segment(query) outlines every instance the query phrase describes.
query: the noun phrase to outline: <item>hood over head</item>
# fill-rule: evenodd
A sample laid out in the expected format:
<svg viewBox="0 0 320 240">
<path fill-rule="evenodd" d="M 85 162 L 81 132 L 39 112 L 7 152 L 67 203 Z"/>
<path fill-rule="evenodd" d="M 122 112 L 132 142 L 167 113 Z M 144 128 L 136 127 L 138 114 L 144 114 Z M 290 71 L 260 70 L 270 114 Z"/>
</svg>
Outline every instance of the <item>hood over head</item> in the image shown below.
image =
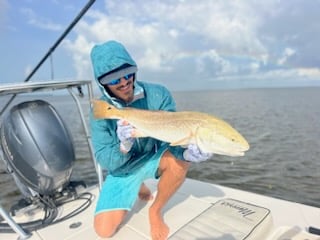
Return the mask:
<svg viewBox="0 0 320 240">
<path fill-rule="evenodd" d="M 132 73 L 136 73 L 138 69 L 136 62 L 135 62 L 122 44 L 116 41 L 112 40 L 113 41 L 108 41 L 102 44 L 95 45 L 91 51 L 91 58 L 94 75 L 96 81 L 102 92 L 106 97 L 112 101 L 112 103 L 118 106 L 120 104 L 117 104 L 118 100 L 110 96 L 106 90 L 103 85 L 115 79 L 118 79 Z M 143 89 L 139 85 L 135 79 L 134 82 L 134 91 L 136 96 L 143 94 Z"/>
</svg>

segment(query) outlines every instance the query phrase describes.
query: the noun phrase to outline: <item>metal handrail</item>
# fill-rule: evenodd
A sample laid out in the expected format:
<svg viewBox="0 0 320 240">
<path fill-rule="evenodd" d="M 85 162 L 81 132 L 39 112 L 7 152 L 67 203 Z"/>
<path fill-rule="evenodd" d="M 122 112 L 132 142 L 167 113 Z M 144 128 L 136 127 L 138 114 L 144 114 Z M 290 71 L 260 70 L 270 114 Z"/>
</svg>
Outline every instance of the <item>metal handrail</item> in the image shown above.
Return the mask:
<svg viewBox="0 0 320 240">
<path fill-rule="evenodd" d="M 77 107 L 82 123 L 89 147 L 90 154 L 92 159 L 93 159 L 94 164 L 97 175 L 98 176 L 99 190 L 101 190 L 103 182 L 103 173 L 100 164 L 97 163 L 97 161 L 95 161 L 95 158 L 93 148 L 91 141 L 91 136 L 87 127 L 87 126 L 84 115 L 82 110 L 81 105 L 78 98 L 74 92 L 69 88 L 68 90 L 70 94 L 73 98 L 77 106 Z M 88 94 L 90 103 L 92 102 L 93 98 L 93 92 L 92 87 L 89 83 L 88 85 Z"/>
<path fill-rule="evenodd" d="M 14 231 L 15 232 L 19 235 L 19 239 L 27 239 L 32 236 L 32 234 L 25 231 L 17 224 L 14 220 L 3 208 L 0 203 L 0 214 L 9 225 Z"/>
</svg>

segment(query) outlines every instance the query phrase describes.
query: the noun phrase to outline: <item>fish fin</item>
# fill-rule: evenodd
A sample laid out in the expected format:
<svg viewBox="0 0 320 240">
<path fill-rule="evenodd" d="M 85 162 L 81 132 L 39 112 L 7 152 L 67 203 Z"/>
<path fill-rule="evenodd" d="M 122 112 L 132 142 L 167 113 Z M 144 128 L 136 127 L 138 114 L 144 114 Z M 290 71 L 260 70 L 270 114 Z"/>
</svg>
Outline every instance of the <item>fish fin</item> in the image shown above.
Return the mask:
<svg viewBox="0 0 320 240">
<path fill-rule="evenodd" d="M 212 129 L 205 127 L 199 127 L 196 132 L 196 143 L 199 148 L 202 152 L 212 152 L 211 148 L 210 150 L 211 141 L 211 137 L 212 137 L 214 133 L 212 130 Z"/>
<path fill-rule="evenodd" d="M 190 140 L 190 136 L 183 138 L 178 141 L 170 143 L 170 146 L 184 146 L 189 144 Z"/>
<path fill-rule="evenodd" d="M 149 135 L 146 134 L 138 129 L 135 128 L 132 134 L 133 137 L 136 138 L 148 137 Z"/>
</svg>

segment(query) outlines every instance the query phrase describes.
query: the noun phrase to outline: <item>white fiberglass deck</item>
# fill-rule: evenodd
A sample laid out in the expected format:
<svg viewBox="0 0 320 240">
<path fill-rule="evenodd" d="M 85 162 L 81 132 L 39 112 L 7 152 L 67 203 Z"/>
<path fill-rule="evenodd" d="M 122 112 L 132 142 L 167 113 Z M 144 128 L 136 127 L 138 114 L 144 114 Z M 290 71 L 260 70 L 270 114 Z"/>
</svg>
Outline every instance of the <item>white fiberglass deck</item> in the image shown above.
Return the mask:
<svg viewBox="0 0 320 240">
<path fill-rule="evenodd" d="M 187 179 L 179 191 L 171 200 L 164 211 L 164 217 L 171 230 L 169 239 L 182 240 L 227 240 L 254 239 L 261 240 L 265 239 L 276 240 L 320 240 L 320 236 L 310 234 L 305 231 L 309 226 L 320 227 L 320 209 L 296 203 L 280 200 L 246 192 L 188 179 Z M 52 240 L 61 239 L 75 240 L 99 239 L 96 235 L 93 228 L 93 217 L 95 202 L 84 212 L 69 220 L 34 232 L 30 239 Z M 138 200 L 133 211 L 128 216 L 122 227 L 112 239 L 119 240 L 142 240 L 149 239 L 148 206 L 152 204 Z M 0 239 L 17 239 L 17 234 L 0 234 Z M 146 182 L 156 195 L 156 180 Z M 75 208 L 76 202 L 63 207 L 66 213 Z M 96 187 L 89 190 L 95 195 L 99 192 Z M 34 220 L 35 216 L 30 216 L 28 220 Z M 26 221 L 26 217 L 20 220 Z"/>
</svg>

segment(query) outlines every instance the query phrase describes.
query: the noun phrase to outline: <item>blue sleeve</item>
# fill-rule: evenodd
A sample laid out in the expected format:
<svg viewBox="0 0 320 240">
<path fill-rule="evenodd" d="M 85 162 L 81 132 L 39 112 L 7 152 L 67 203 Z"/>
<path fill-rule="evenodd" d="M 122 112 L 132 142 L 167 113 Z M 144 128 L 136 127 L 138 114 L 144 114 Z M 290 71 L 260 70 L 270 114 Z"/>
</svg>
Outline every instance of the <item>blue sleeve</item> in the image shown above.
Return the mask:
<svg viewBox="0 0 320 240">
<path fill-rule="evenodd" d="M 92 138 L 92 142 L 94 150 L 96 161 L 100 164 L 103 169 L 107 169 L 110 173 L 121 166 L 129 160 L 131 156 L 130 152 L 124 155 L 120 150 L 120 142 L 116 134 L 116 120 L 99 120 L 95 120 L 91 111 L 89 122 L 90 120 L 90 125 Z"/>
</svg>

